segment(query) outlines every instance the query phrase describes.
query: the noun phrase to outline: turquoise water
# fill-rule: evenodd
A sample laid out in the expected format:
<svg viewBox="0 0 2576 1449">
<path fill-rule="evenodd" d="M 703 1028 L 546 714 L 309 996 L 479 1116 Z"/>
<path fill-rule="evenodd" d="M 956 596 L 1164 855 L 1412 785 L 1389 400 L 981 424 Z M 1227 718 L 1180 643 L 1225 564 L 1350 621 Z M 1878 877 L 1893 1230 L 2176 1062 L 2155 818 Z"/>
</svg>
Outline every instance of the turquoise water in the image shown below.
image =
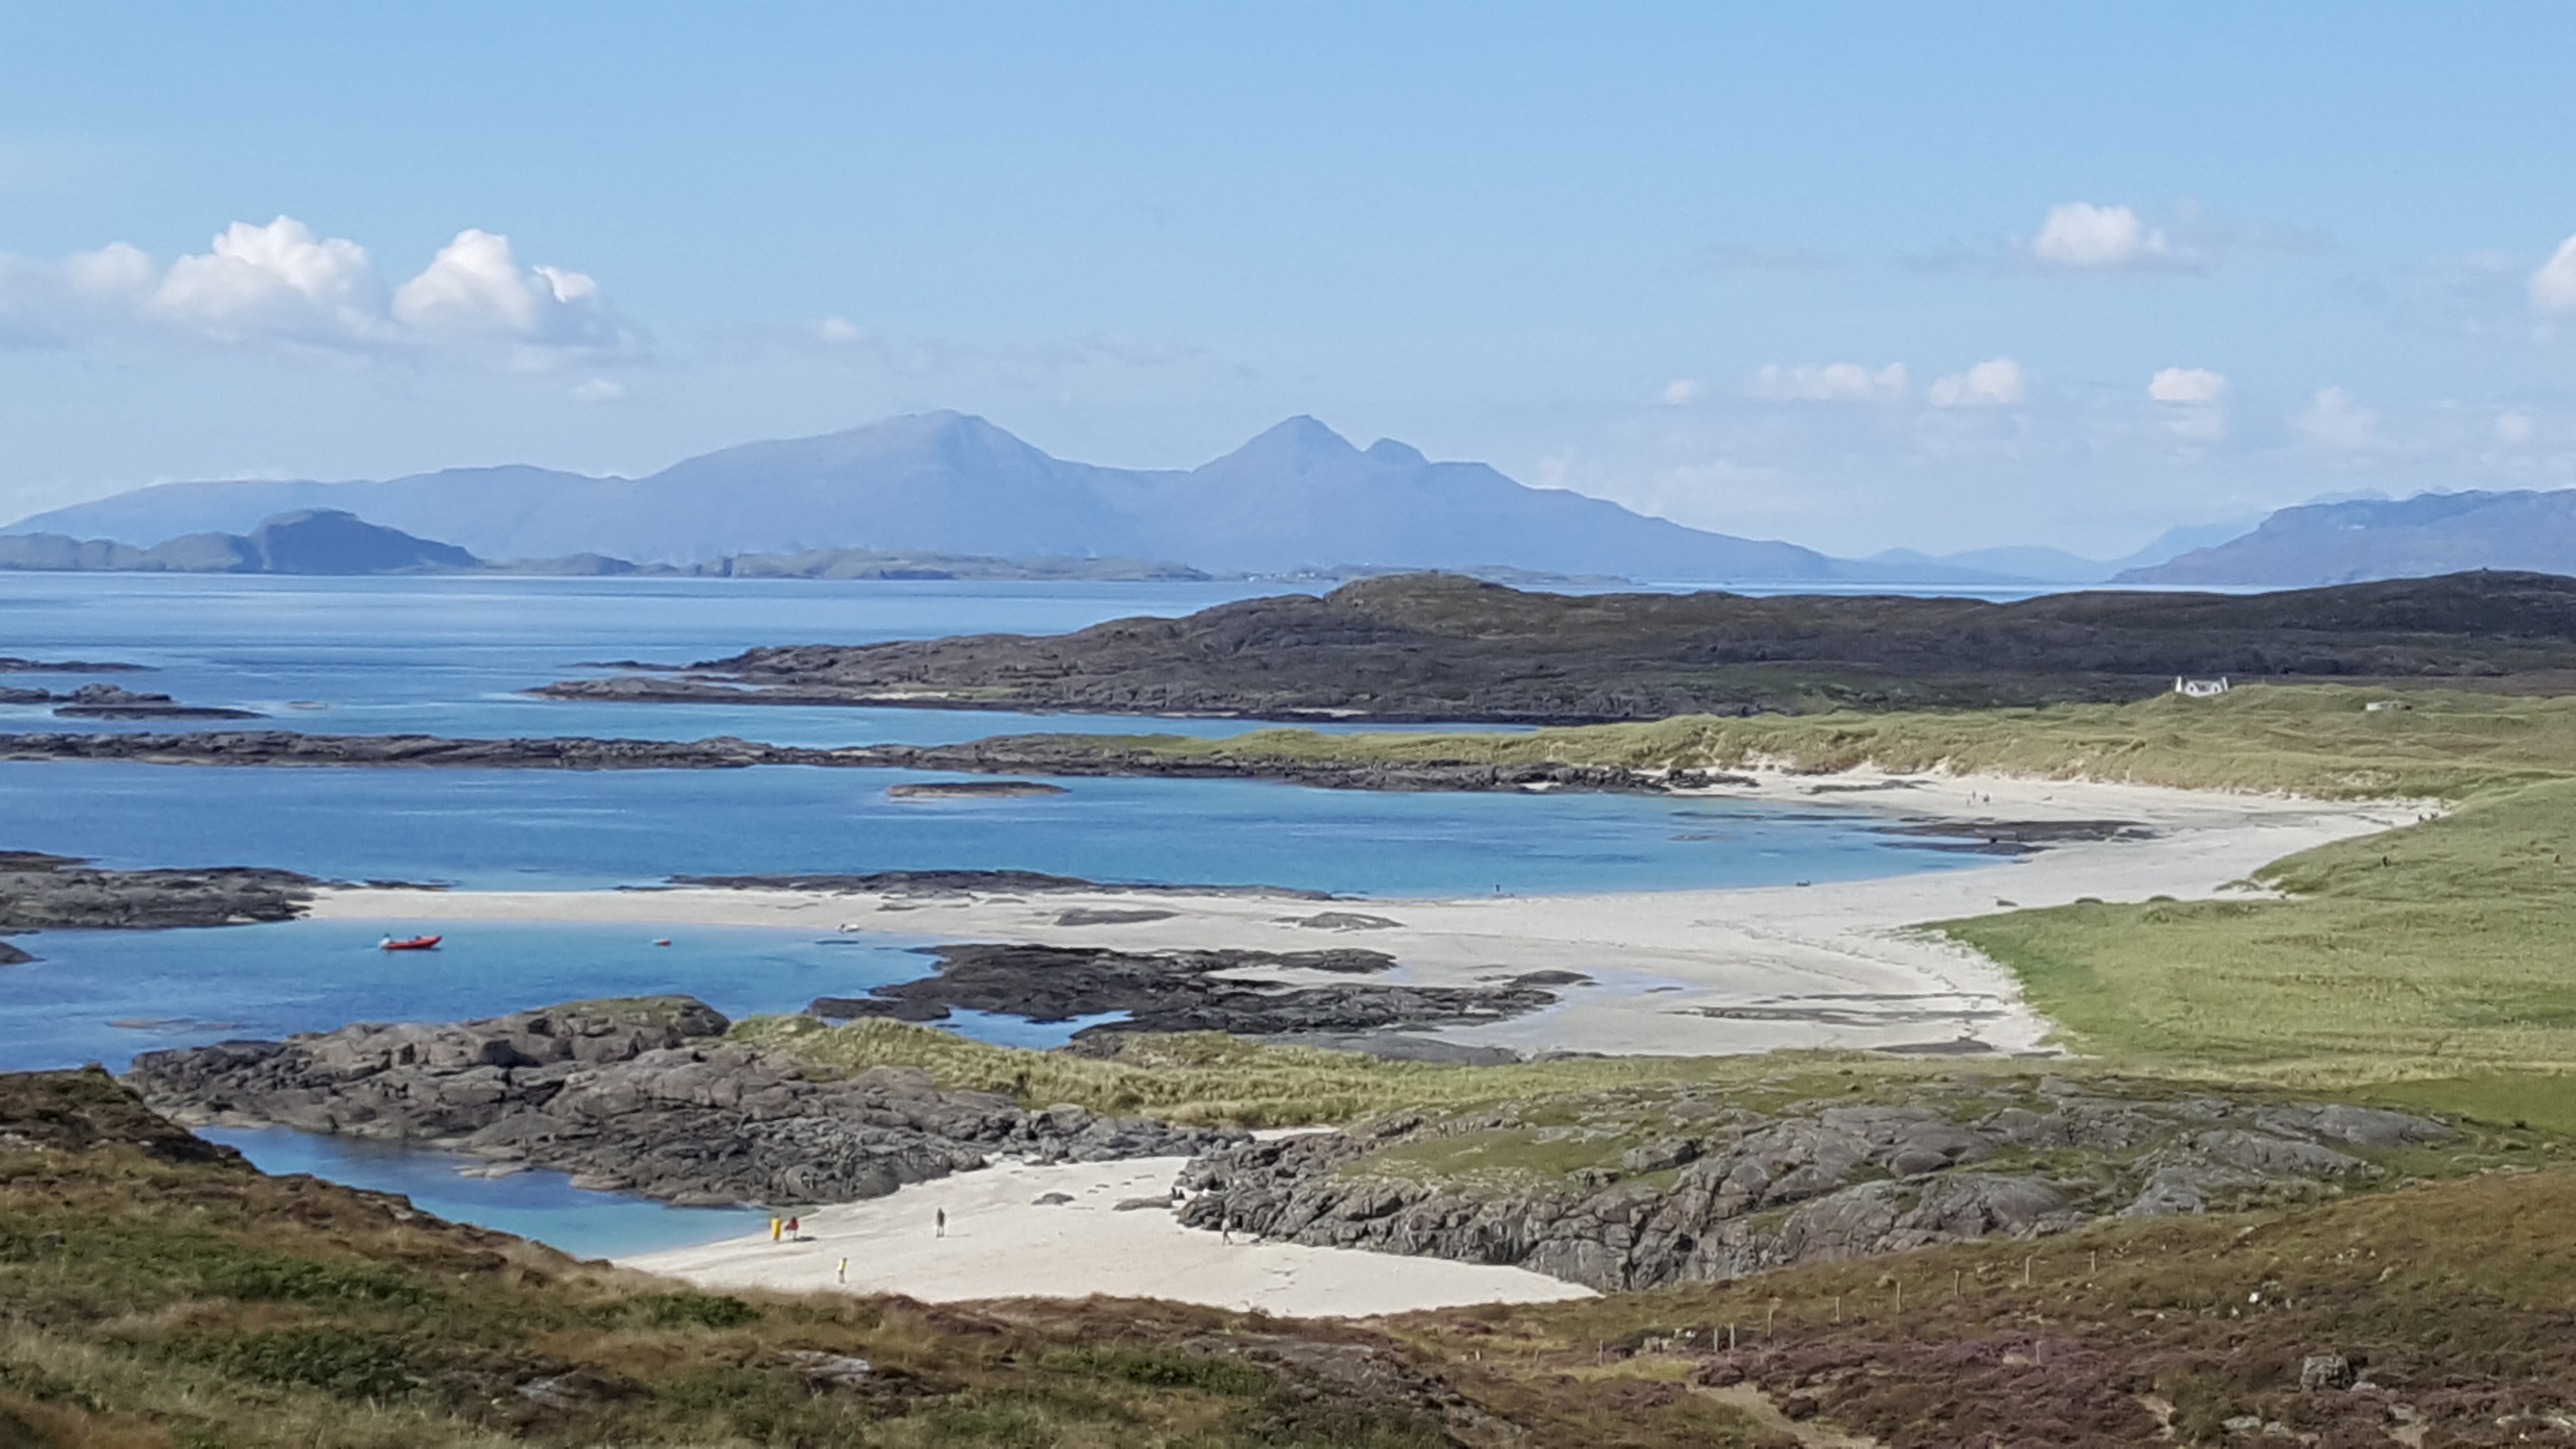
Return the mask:
<svg viewBox="0 0 2576 1449">
<path fill-rule="evenodd" d="M 574 1188 L 565 1174 L 535 1169 L 495 1179 L 461 1177 L 457 1169 L 482 1165 L 480 1160 L 459 1154 L 275 1129 L 205 1128 L 197 1135 L 237 1148 L 265 1173 L 306 1173 L 345 1185 L 402 1194 L 424 1211 L 537 1240 L 583 1258 L 615 1257 L 717 1241 L 765 1228 L 767 1212 L 740 1208 L 678 1208 L 630 1194 L 597 1192 Z"/>
<path fill-rule="evenodd" d="M 40 959 L 0 970 L 0 1067 L 15 1070 L 71 1066 L 96 1060 L 119 1072 L 140 1051 L 234 1039 L 274 1039 L 358 1021 L 442 1021 L 495 1015 L 572 999 L 681 992 L 697 996 L 730 1016 L 800 1010 L 817 995 L 862 995 L 869 987 L 924 975 L 932 963 L 913 949 L 926 938 L 892 935 L 816 938 L 804 931 L 692 925 L 309 920 L 214 929 L 157 931 L 55 931 L 13 938 Z M 435 952 L 386 953 L 375 948 L 382 935 L 444 934 Z M 1039 1027 L 1018 1023 L 1017 1045 L 1060 1045 L 1079 1024 Z"/>
<path fill-rule="evenodd" d="M 1063 796 L 898 802 L 885 789 L 919 773 L 777 767 L 723 771 L 241 769 L 0 762 L 0 846 L 86 856 L 115 867 L 262 864 L 343 880 L 387 879 L 515 889 L 650 887 L 672 875 L 1007 867 L 1119 882 L 1262 884 L 1377 897 L 1672 889 L 1871 877 L 1974 863 L 1874 829 L 1865 811 L 1581 794 L 1380 794 L 1235 781 L 1069 779 Z M 801 744 L 955 740 L 1017 729 L 1236 731 L 1247 724 L 935 711 L 568 704 L 514 694 L 598 660 L 690 661 L 767 643 L 864 640 L 990 630 L 1053 632 L 1138 613 L 1177 614 L 1279 585 L 1036 585 L 586 580 L 184 578 L 0 574 L 0 655 L 123 660 L 157 667 L 121 684 L 274 713 L 277 726 L 319 732 L 696 738 L 719 733 Z M 156 1047 L 324 1030 L 355 1020 L 457 1020 L 589 996 L 688 991 L 731 1015 L 783 1010 L 924 973 L 918 938 L 686 926 L 301 921 L 267 926 L 157 932 L 44 932 L 14 938 L 41 959 L 0 970 L 0 1071 L 126 1060 Z M 427 1209 L 596 1254 L 703 1241 L 744 1230 L 745 1220 L 575 1190 L 553 1173 L 469 1180 L 437 1156 L 267 1131 L 231 1137 L 264 1166 L 413 1194 Z M 961 1014 L 953 1028 L 990 1041 L 1052 1047 L 1082 1025 Z M 0 709 L 0 730 L 103 728 L 19 706 Z M 448 935 L 437 953 L 386 957 L 374 941 L 420 928 Z M 28 675 L 4 681 L 67 688 L 77 677 Z"/>
</svg>

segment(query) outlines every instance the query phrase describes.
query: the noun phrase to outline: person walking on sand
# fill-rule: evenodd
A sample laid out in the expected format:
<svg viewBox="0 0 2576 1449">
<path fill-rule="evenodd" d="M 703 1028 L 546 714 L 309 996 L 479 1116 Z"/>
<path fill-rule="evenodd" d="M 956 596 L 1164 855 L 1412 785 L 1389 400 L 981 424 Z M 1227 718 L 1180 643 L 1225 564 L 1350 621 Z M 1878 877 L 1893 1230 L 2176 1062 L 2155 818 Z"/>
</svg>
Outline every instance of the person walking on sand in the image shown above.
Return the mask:
<svg viewBox="0 0 2576 1449">
<path fill-rule="evenodd" d="M 783 1220 L 774 1214 L 769 1221 L 769 1238 L 775 1244 L 781 1240 Z"/>
<path fill-rule="evenodd" d="M 935 1237 L 944 1238 L 947 1218 L 944 1208 L 935 1209 Z"/>
<path fill-rule="evenodd" d="M 787 1239 L 791 1241 L 798 1240 L 800 1235 L 801 1218 L 790 1216 L 785 1225 L 785 1234 Z"/>
<path fill-rule="evenodd" d="M 847 1257 L 841 1257 L 836 1264 L 836 1284 L 846 1285 L 846 1278 L 848 1262 Z"/>
</svg>

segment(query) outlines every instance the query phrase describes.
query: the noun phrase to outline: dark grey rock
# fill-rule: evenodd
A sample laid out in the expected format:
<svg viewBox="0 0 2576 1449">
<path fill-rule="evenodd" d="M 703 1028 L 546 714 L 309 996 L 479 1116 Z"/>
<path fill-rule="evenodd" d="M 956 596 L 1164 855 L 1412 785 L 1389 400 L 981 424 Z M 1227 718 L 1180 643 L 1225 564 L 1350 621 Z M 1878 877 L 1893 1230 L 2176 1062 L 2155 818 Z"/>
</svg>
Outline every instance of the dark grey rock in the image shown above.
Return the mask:
<svg viewBox="0 0 2576 1449">
<path fill-rule="evenodd" d="M 1173 1127 L 1150 1119 L 1104 1119 L 1070 1106 L 1031 1113 L 994 1094 L 939 1090 L 917 1069 L 878 1068 L 845 1078 L 810 1078 L 798 1064 L 722 1038 L 726 1019 L 690 997 L 566 1004 L 461 1024 L 361 1024 L 281 1042 L 235 1042 L 139 1055 L 126 1079 L 157 1108 L 187 1123 L 271 1124 L 392 1141 L 434 1142 L 495 1160 L 565 1170 L 578 1186 L 631 1191 L 687 1205 L 753 1201 L 786 1205 L 870 1198 L 1009 1155 L 1049 1164 L 1194 1153 L 1241 1141 L 1243 1134 Z"/>
</svg>

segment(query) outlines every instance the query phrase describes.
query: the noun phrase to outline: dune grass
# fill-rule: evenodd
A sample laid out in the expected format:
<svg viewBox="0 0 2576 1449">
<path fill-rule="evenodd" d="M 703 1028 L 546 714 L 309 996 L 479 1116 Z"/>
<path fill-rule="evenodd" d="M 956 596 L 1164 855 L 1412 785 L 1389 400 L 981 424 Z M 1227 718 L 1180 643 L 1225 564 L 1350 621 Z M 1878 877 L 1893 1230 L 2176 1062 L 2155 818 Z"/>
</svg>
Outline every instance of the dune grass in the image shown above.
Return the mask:
<svg viewBox="0 0 2576 1449">
<path fill-rule="evenodd" d="M 1102 1115 L 1155 1117 L 1181 1123 L 1256 1128 L 1341 1123 L 1384 1112 L 1455 1107 L 1512 1098 L 1664 1084 L 1747 1084 L 1786 1072 L 1836 1071 L 1899 1079 L 1935 1069 L 1929 1064 L 1852 1052 L 1815 1051 L 1693 1058 L 1641 1056 L 1580 1057 L 1486 1066 L 1388 1061 L 1344 1051 L 1267 1045 L 1215 1033 L 1137 1034 L 1120 1037 L 1113 1055 L 1093 1056 L 990 1045 L 931 1027 L 868 1019 L 832 1026 L 806 1016 L 761 1016 L 736 1024 L 733 1037 L 783 1051 L 814 1068 L 841 1074 L 883 1066 L 921 1068 L 939 1087 L 994 1092 L 1033 1109 L 1068 1103 Z"/>
<path fill-rule="evenodd" d="M 2448 1102 L 2427 1084 L 2412 1088 L 2409 1101 L 2493 1113 L 2502 1109 L 2497 1074 L 2537 1075 L 2511 1091 L 2533 1113 L 2576 1122 L 2576 1081 L 2553 1082 L 2576 1067 L 2576 780 L 2485 789 L 2437 820 L 2292 855 L 2261 872 L 2288 899 L 2075 905 L 1940 923 L 1939 929 L 2013 968 L 2034 1006 L 2062 1025 L 2068 1044 L 2141 1070 L 2226 1072 L 2318 1086 L 2484 1078 L 2491 1084 Z"/>
<path fill-rule="evenodd" d="M 1686 716 L 1646 723 L 1554 728 L 1521 733 L 1478 732 L 1325 734 L 1303 729 L 1261 729 L 1219 739 L 1177 736 L 1050 737 L 1070 750 L 1280 761 L 1561 763 L 1648 768 L 1741 768 L 1762 764 L 1817 771 L 1872 767 L 1900 773 L 1943 769 L 2247 791 L 2285 791 L 2327 798 L 2452 797 L 2503 784 L 2576 774 L 2576 697 L 2526 697 L 2432 688 L 2247 685 L 2215 699 L 2194 700 L 2168 694 L 2136 703 L 1743 717 Z"/>
</svg>

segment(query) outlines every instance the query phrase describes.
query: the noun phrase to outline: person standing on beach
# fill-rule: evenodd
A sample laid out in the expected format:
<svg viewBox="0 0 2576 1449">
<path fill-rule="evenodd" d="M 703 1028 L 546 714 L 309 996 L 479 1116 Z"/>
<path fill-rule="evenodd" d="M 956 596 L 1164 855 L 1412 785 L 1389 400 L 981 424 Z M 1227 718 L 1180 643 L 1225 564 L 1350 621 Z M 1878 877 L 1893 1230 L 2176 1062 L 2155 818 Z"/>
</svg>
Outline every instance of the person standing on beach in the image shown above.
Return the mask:
<svg viewBox="0 0 2576 1449">
<path fill-rule="evenodd" d="M 769 1238 L 774 1243 L 781 1241 L 783 1220 L 774 1214 L 769 1221 Z"/>
<path fill-rule="evenodd" d="M 836 1284 L 846 1285 L 846 1277 L 848 1262 L 847 1257 L 841 1257 L 836 1264 Z"/>
<path fill-rule="evenodd" d="M 787 1221 L 785 1227 L 785 1234 L 788 1240 L 793 1241 L 799 1238 L 801 1222 L 801 1217 L 790 1217 Z"/>
<path fill-rule="evenodd" d="M 944 1239 L 947 1217 L 944 1208 L 935 1209 L 935 1237 Z"/>
</svg>

